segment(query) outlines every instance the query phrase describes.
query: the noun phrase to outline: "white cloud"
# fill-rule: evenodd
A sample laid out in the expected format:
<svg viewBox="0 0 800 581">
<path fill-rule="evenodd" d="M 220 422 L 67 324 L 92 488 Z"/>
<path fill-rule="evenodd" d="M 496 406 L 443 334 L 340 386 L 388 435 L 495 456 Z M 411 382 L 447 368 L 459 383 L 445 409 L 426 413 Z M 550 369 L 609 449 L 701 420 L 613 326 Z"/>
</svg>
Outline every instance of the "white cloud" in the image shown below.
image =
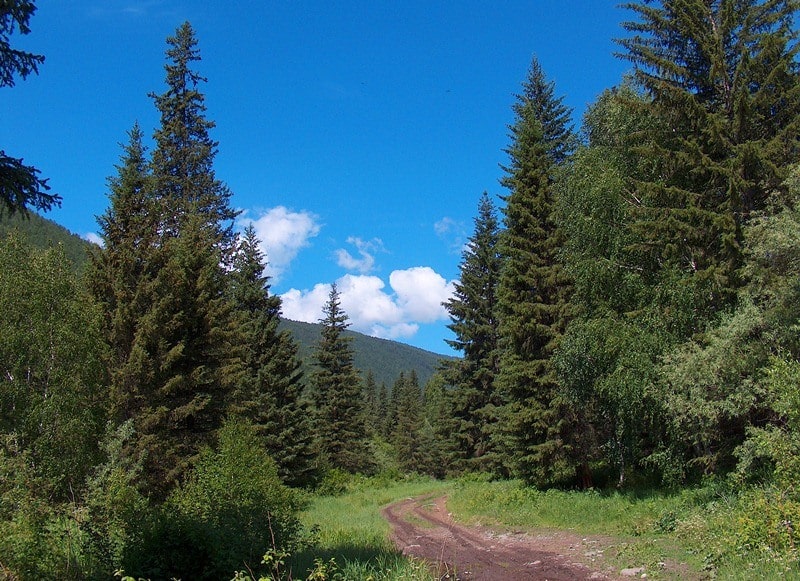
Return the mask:
<svg viewBox="0 0 800 581">
<path fill-rule="evenodd" d="M 311 291 L 292 289 L 281 295 L 282 303 L 282 316 L 291 320 L 315 323 L 322 317 L 322 310 L 323 306 L 327 300 L 330 290 L 330 285 L 318 283 Z"/>
<path fill-rule="evenodd" d="M 321 228 L 317 216 L 307 211 L 293 212 L 283 206 L 278 206 L 261 213 L 259 217 L 255 219 L 244 218 L 241 222 L 246 225 L 252 223 L 267 259 L 267 274 L 276 280 L 286 271 L 301 249 L 310 245 L 309 240 L 318 235 Z"/>
<path fill-rule="evenodd" d="M 452 296 L 454 289 L 453 282 L 448 282 L 430 267 L 414 267 L 409 269 L 392 272 L 390 276 L 390 284 L 397 296 L 397 303 L 412 320 L 428 323 L 447 318 L 448 314 L 442 303 Z"/>
<path fill-rule="evenodd" d="M 382 240 L 375 238 L 369 241 L 365 241 L 357 237 L 348 237 L 347 243 L 355 246 L 360 258 L 353 257 L 347 249 L 337 249 L 335 253 L 338 265 L 350 271 L 356 271 L 365 274 L 370 272 L 374 269 L 375 263 L 375 253 L 385 251 Z"/>
<path fill-rule="evenodd" d="M 82 238 L 86 240 L 99 246 L 104 247 L 104 241 L 98 234 L 93 232 L 90 232 L 83 235 Z"/>
<path fill-rule="evenodd" d="M 374 336 L 391 339 L 412 337 L 419 329 L 419 325 L 447 319 L 448 314 L 442 305 L 453 293 L 453 283 L 447 281 L 430 267 L 414 267 L 392 272 L 389 279 L 392 292 L 387 292 L 385 282 L 377 276 L 347 274 L 337 281 L 342 307 L 350 319 L 351 329 Z M 304 291 L 293 289 L 281 295 L 283 302 L 283 314 L 286 318 L 308 322 L 318 322 L 322 317 L 322 308 L 328 298 L 330 284 L 316 284 L 313 289 Z"/>
</svg>

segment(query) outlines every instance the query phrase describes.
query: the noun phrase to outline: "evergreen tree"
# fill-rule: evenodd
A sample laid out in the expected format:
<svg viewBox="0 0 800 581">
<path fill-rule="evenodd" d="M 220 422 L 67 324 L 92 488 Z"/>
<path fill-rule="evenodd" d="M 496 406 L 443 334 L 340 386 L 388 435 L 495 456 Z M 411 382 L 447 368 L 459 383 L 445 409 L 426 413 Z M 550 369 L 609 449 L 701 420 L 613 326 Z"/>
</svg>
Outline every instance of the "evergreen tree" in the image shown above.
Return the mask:
<svg viewBox="0 0 800 581">
<path fill-rule="evenodd" d="M 316 408 L 318 437 L 323 455 L 331 467 L 338 468 L 354 473 L 368 470 L 371 464 L 366 443 L 366 434 L 363 421 L 364 414 L 361 383 L 353 363 L 353 353 L 349 338 L 343 334 L 349 325 L 347 315 L 342 309 L 337 285 L 333 283 L 327 301 L 323 308 L 324 317 L 320 321 L 322 328 L 321 339 L 315 354 L 317 368 L 313 380 L 313 398 Z"/>
<path fill-rule="evenodd" d="M 743 224 L 752 212 L 762 209 L 771 190 L 783 190 L 788 164 L 797 160 L 799 151 L 800 78 L 798 74 L 796 33 L 792 22 L 798 6 L 794 0 L 663 0 L 625 3 L 639 19 L 624 25 L 632 36 L 618 41 L 625 51 L 620 55 L 635 65 L 635 77 L 650 98 L 646 113 L 659 121 L 649 127 L 648 134 L 634 136 L 630 146 L 639 147 L 639 154 L 658 164 L 654 179 L 634 180 L 629 184 L 641 251 L 649 255 L 649 268 L 675 267 L 690 277 L 683 283 L 697 286 L 697 297 L 708 297 L 695 306 L 698 328 L 720 308 L 731 305 L 741 284 L 737 271 L 742 263 Z"/>
<path fill-rule="evenodd" d="M 176 36 L 168 39 L 167 92 L 155 98 L 163 123 L 155 135 L 156 149 L 147 171 L 139 128 L 134 128 L 116 177 L 109 180 L 111 207 L 99 222 L 107 245 L 93 266 L 98 279 L 94 290 L 105 307 L 108 338 L 113 347 L 112 374 L 113 413 L 115 421 L 134 420 L 136 435 L 126 453 L 144 459 L 145 486 L 157 498 L 163 498 L 181 478 L 195 453 L 211 440 L 224 415 L 232 387 L 241 379 L 240 340 L 230 299 L 229 278 L 223 264 L 229 260 L 233 241 L 231 219 L 237 214 L 228 207 L 230 193 L 213 175 L 214 144 L 206 132 L 213 124 L 204 118 L 203 96 L 195 87 L 202 78 L 188 67 L 199 58 L 192 29 L 187 23 L 180 27 Z"/>
<path fill-rule="evenodd" d="M 365 426 L 367 433 L 371 436 L 375 434 L 378 430 L 380 418 L 378 406 L 379 405 L 378 396 L 379 396 L 378 389 L 372 370 L 369 370 L 363 384 L 364 418 Z"/>
<path fill-rule="evenodd" d="M 157 225 L 149 185 L 149 168 L 141 130 L 137 122 L 129 132 L 129 142 L 124 147 L 116 175 L 108 179 L 109 197 L 109 208 L 97 219 L 104 248 L 93 251 L 86 279 L 104 314 L 104 335 L 110 347 L 110 413 L 115 422 L 122 422 L 133 417 L 135 407 L 140 399 L 139 387 L 151 373 L 150 366 L 144 353 L 135 350 L 136 331 L 140 315 L 148 309 L 152 301 L 151 288 L 154 266 L 147 258 L 155 250 L 157 242 Z"/>
<path fill-rule="evenodd" d="M 556 224 L 554 212 L 554 185 L 557 171 L 566 161 L 574 146 L 575 137 L 568 124 L 570 111 L 554 93 L 553 82 L 547 82 L 539 63 L 534 59 L 527 79 L 514 107 L 515 123 L 510 127 L 511 145 L 507 151 L 511 162 L 501 183 L 509 190 L 504 209 L 505 230 L 500 239 L 500 252 L 503 262 L 497 293 L 501 356 L 498 385 L 507 401 L 504 411 L 504 444 L 511 454 L 514 470 L 527 481 L 543 484 L 558 476 L 564 468 L 563 432 L 567 429 L 563 402 L 550 360 L 569 317 L 569 281 L 560 262 L 559 253 L 563 243 L 563 234 Z"/>
<path fill-rule="evenodd" d="M 39 178 L 40 171 L 33 166 L 25 165 L 22 159 L 7 155 L 4 150 L 0 150 L 0 215 L 6 211 L 11 215 L 18 211 L 27 216 L 29 206 L 45 211 L 61 204 L 61 196 L 49 193 L 48 180 Z M 37 9 L 33 1 L 27 0 L 8 0 L 0 4 L 0 87 L 14 87 L 16 74 L 24 79 L 31 73 L 38 74 L 38 66 L 44 62 L 44 56 L 13 48 L 11 46 L 9 36 L 17 29 L 22 35 L 30 33 L 29 21 Z"/>
<path fill-rule="evenodd" d="M 234 395 L 233 412 L 246 418 L 254 425 L 268 452 L 278 465 L 279 473 L 284 482 L 294 485 L 305 485 L 314 480 L 316 466 L 316 456 L 308 404 L 302 398 L 302 374 L 297 345 L 288 330 L 279 331 L 281 303 L 280 297 L 270 294 L 269 279 L 263 274 L 266 264 L 253 226 L 249 225 L 245 230 L 235 257 L 232 285 L 233 300 L 239 316 L 244 350 L 244 375 Z"/>
<path fill-rule="evenodd" d="M 446 364 L 444 375 L 454 390 L 451 397 L 452 413 L 457 424 L 453 433 L 461 460 L 466 462 L 466 468 L 476 463 L 485 469 L 491 469 L 491 460 L 487 466 L 487 454 L 491 454 L 492 434 L 496 427 L 496 409 L 501 403 L 495 392 L 495 379 L 498 369 L 498 333 L 496 297 L 501 262 L 498 252 L 499 227 L 494 205 L 485 191 L 480 200 L 474 233 L 462 255 L 459 280 L 455 284 L 455 293 L 445 304 L 452 322 L 447 326 L 457 338 L 447 341 L 450 346 L 463 353 L 463 358 L 450 361 Z"/>
<path fill-rule="evenodd" d="M 210 138 L 209 132 L 216 124 L 206 118 L 205 97 L 198 87 L 207 80 L 191 67 L 193 63 L 201 60 L 194 31 L 189 22 L 184 22 L 177 30 L 175 36 L 168 37 L 167 62 L 165 66 L 167 90 L 161 94 L 151 94 L 161 117 L 160 126 L 153 135 L 156 145 L 152 161 L 156 197 L 161 203 L 161 229 L 165 236 L 177 236 L 181 230 L 183 217 L 196 214 L 203 217 L 203 225 L 224 259 L 229 259 L 236 248 L 232 220 L 239 214 L 229 206 L 231 193 L 226 185 L 216 178 L 213 166 L 218 144 Z"/>
<path fill-rule="evenodd" d="M 397 407 L 396 416 L 396 421 L 393 428 L 392 437 L 400 468 L 407 472 L 422 472 L 424 451 L 420 439 L 420 432 L 423 426 L 422 407 L 422 394 L 416 374 L 412 369 L 407 378 L 403 372 L 394 385 L 393 392 L 396 396 Z"/>
<path fill-rule="evenodd" d="M 376 406 L 377 412 L 376 416 L 377 420 L 377 431 L 383 439 L 388 439 L 390 432 L 390 427 L 388 421 L 390 406 L 390 401 L 389 391 L 385 382 L 382 382 L 378 389 L 376 401 Z"/>
</svg>

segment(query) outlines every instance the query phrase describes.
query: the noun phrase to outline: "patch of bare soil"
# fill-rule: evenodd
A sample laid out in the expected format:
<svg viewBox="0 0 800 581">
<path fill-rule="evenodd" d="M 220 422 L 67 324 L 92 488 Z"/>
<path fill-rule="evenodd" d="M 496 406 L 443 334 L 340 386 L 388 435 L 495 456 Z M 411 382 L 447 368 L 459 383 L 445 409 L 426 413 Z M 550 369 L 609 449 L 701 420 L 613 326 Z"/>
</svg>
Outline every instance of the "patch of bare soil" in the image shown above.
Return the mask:
<svg viewBox="0 0 800 581">
<path fill-rule="evenodd" d="M 428 561 L 439 579 L 481 581 L 547 580 L 553 581 L 630 579 L 629 572 L 624 576 L 604 566 L 602 557 L 604 548 L 612 544 L 612 540 L 598 537 L 582 537 L 566 531 L 528 532 L 497 532 L 484 527 L 468 527 L 455 523 L 446 509 L 446 497 L 432 498 L 428 497 L 400 501 L 385 508 L 382 512 L 392 527 L 392 540 L 403 554 Z"/>
</svg>

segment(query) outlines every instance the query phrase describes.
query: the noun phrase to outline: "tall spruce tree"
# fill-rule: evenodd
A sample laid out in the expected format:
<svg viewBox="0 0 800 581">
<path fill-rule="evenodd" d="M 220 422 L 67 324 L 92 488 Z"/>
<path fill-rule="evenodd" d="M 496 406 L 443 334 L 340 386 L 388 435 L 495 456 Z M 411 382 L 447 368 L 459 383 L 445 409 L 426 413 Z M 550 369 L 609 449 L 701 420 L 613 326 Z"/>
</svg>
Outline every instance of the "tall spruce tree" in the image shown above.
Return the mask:
<svg viewBox="0 0 800 581">
<path fill-rule="evenodd" d="M 557 172 L 566 162 L 575 145 L 575 137 L 569 124 L 570 111 L 554 93 L 554 84 L 547 81 L 539 63 L 534 58 L 527 78 L 514 106 L 515 122 L 510 128 L 511 145 L 507 151 L 510 159 L 502 184 L 509 190 L 503 210 L 505 229 L 500 239 L 500 252 L 503 262 L 497 293 L 501 356 L 498 386 L 506 400 L 503 413 L 504 427 L 503 444 L 510 454 L 514 471 L 528 482 L 544 484 L 557 477 L 566 469 L 562 434 L 567 428 L 566 413 L 550 359 L 566 326 L 569 316 L 569 281 L 561 264 L 559 255 L 564 236 L 557 226 L 554 213 L 554 184 Z"/>
<path fill-rule="evenodd" d="M 100 284 L 95 291 L 106 308 L 108 338 L 115 352 L 112 362 L 114 420 L 132 419 L 137 433 L 126 453 L 144 458 L 145 485 L 154 498 L 163 498 L 179 482 L 197 451 L 212 438 L 225 413 L 231 389 L 242 375 L 239 360 L 240 341 L 230 299 L 228 274 L 223 266 L 230 257 L 234 239 L 231 222 L 236 213 L 228 206 L 230 191 L 214 177 L 213 162 L 216 147 L 206 133 L 213 124 L 204 118 L 203 96 L 196 88 L 202 78 L 188 67 L 199 58 L 192 28 L 186 22 L 168 42 L 167 91 L 155 99 L 162 123 L 155 135 L 156 148 L 147 171 L 138 128 L 133 131 L 117 177 L 110 180 L 111 209 L 99 220 L 106 243 L 105 256 L 94 261 Z"/>
<path fill-rule="evenodd" d="M 370 469 L 372 462 L 368 454 L 367 438 L 363 420 L 364 414 L 361 383 L 353 362 L 353 352 L 349 338 L 343 334 L 349 325 L 347 314 L 343 311 L 337 286 L 333 284 L 323 311 L 324 317 L 319 321 L 322 326 L 321 338 L 315 353 L 316 369 L 313 379 L 313 400 L 316 408 L 317 432 L 322 452 L 329 465 L 352 473 L 362 472 Z"/>
<path fill-rule="evenodd" d="M 800 118 L 800 80 L 798 73 L 796 32 L 792 23 L 799 4 L 793 0 L 650 0 L 624 4 L 639 18 L 624 25 L 631 35 L 618 41 L 624 50 L 620 56 L 634 64 L 636 79 L 652 100 L 646 104 L 647 114 L 659 120 L 646 135 L 635 136 L 631 144 L 658 166 L 657 179 L 631 181 L 630 202 L 637 212 L 635 228 L 641 240 L 639 247 L 650 255 L 649 268 L 673 267 L 692 276 L 683 283 L 697 286 L 697 296 L 708 297 L 695 306 L 699 327 L 716 311 L 731 304 L 741 283 L 737 272 L 742 263 L 743 224 L 752 212 L 762 209 L 770 192 L 783 190 L 788 165 L 798 159 Z"/>
<path fill-rule="evenodd" d="M 236 248 L 232 221 L 239 213 L 230 207 L 231 191 L 216 176 L 213 166 L 218 144 L 210 138 L 209 131 L 215 127 L 214 122 L 206 118 L 205 98 L 198 85 L 208 81 L 191 67 L 201 59 L 194 31 L 189 22 L 184 22 L 167 41 L 169 47 L 165 53 L 168 61 L 165 67 L 167 89 L 162 94 L 151 93 L 152 97 L 161 117 L 160 124 L 154 135 L 156 147 L 153 153 L 152 163 L 156 197 L 161 203 L 161 228 L 165 236 L 176 235 L 182 230 L 182 221 L 186 216 L 197 214 L 203 217 L 202 223 L 225 259 L 229 259 Z"/>
<path fill-rule="evenodd" d="M 281 304 L 280 297 L 270 293 L 269 278 L 264 275 L 265 261 L 254 227 L 250 224 L 244 231 L 234 262 L 232 289 L 234 304 L 239 315 L 244 349 L 243 357 L 244 375 L 234 395 L 233 412 L 251 421 L 255 427 L 268 453 L 277 462 L 281 479 L 288 484 L 299 486 L 310 484 L 315 478 L 317 458 L 308 403 L 302 397 L 302 374 L 297 345 L 288 330 L 279 331 Z"/>
<path fill-rule="evenodd" d="M 147 258 L 158 244 L 156 214 L 149 188 L 149 168 L 141 130 L 137 122 L 129 132 L 129 142 L 124 146 L 117 174 L 108 180 L 109 196 L 109 208 L 97 219 L 104 246 L 92 253 L 90 264 L 86 279 L 93 294 L 102 308 L 104 336 L 110 347 L 109 373 L 110 377 L 109 394 L 111 419 L 118 423 L 132 418 L 141 403 L 140 387 L 152 374 L 149 359 L 136 342 L 138 320 L 152 303 L 151 285 L 154 274 L 154 264 Z"/>
<path fill-rule="evenodd" d="M 474 233 L 462 255 L 459 280 L 455 284 L 455 293 L 445 304 L 452 322 L 447 326 L 455 334 L 455 339 L 447 341 L 450 346 L 463 353 L 463 357 L 445 363 L 444 377 L 454 388 L 449 399 L 456 424 L 453 431 L 460 468 L 496 469 L 491 458 L 492 434 L 497 426 L 497 409 L 502 403 L 495 392 L 495 380 L 498 370 L 498 332 L 496 296 L 501 264 L 498 246 L 500 230 L 495 208 L 488 194 L 484 192 L 480 199 Z"/>
</svg>

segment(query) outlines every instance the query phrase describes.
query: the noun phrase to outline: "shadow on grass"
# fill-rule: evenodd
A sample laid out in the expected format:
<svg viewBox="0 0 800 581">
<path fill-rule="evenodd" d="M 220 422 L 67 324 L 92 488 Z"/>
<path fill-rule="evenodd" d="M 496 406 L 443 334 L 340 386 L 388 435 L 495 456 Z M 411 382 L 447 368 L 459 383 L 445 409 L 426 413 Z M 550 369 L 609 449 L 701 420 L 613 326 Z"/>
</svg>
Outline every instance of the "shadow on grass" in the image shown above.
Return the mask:
<svg viewBox="0 0 800 581">
<path fill-rule="evenodd" d="M 346 543 L 332 547 L 309 547 L 293 555 L 287 565 L 290 569 L 294 579 L 305 579 L 309 572 L 313 570 L 316 562 L 328 563 L 333 559 L 339 569 L 354 569 L 359 571 L 382 572 L 396 567 L 404 558 L 400 552 L 387 547 L 367 546 Z"/>
</svg>

